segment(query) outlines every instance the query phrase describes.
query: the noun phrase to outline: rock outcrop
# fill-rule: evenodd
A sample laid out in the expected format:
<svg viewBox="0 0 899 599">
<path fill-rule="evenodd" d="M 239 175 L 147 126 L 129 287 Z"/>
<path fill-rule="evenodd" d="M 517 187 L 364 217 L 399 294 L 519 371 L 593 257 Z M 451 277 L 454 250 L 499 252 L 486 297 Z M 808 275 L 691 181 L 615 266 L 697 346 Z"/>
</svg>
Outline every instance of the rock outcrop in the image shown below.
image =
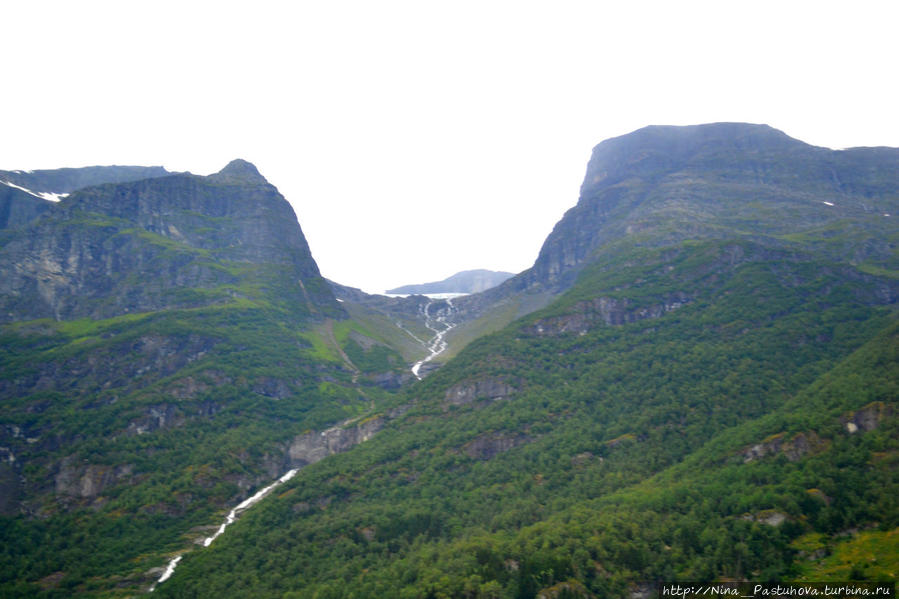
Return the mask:
<svg viewBox="0 0 899 599">
<path fill-rule="evenodd" d="M 601 322 L 611 326 L 621 325 L 646 319 L 658 318 L 666 313 L 677 309 L 689 303 L 690 299 L 684 294 L 678 294 L 659 303 L 641 307 L 631 307 L 631 301 L 625 298 L 598 297 L 592 300 L 577 303 L 572 312 L 568 314 L 540 319 L 527 329 L 531 333 L 542 336 L 555 336 L 565 334 L 584 334 Z"/>
<path fill-rule="evenodd" d="M 352 425 L 344 424 L 319 432 L 312 432 L 296 437 L 291 443 L 287 451 L 288 466 L 292 468 L 300 467 L 315 463 L 332 454 L 341 453 L 354 446 L 369 439 L 382 429 L 384 425 L 384 419 L 377 417 Z"/>
<path fill-rule="evenodd" d="M 479 400 L 485 400 L 494 401 L 511 397 L 517 390 L 502 377 L 486 377 L 477 380 L 461 382 L 449 388 L 445 393 L 445 403 L 449 405 L 466 405 Z"/>
<path fill-rule="evenodd" d="M 827 445 L 815 432 L 799 432 L 789 438 L 783 433 L 771 437 L 757 444 L 743 450 L 742 454 L 744 463 L 779 454 L 783 454 L 790 461 L 796 462 L 807 455 L 822 451 Z"/>
<path fill-rule="evenodd" d="M 876 430 L 884 420 L 894 415 L 895 411 L 894 407 L 883 402 L 873 402 L 856 411 L 850 412 L 842 416 L 841 421 L 847 432 L 851 434 L 858 432 L 866 432 Z"/>
<path fill-rule="evenodd" d="M 114 466 L 87 464 L 75 464 L 72 460 L 67 458 L 61 464 L 55 479 L 55 486 L 57 494 L 86 499 L 96 497 L 107 488 L 132 475 L 134 465 L 126 464 Z"/>
</svg>

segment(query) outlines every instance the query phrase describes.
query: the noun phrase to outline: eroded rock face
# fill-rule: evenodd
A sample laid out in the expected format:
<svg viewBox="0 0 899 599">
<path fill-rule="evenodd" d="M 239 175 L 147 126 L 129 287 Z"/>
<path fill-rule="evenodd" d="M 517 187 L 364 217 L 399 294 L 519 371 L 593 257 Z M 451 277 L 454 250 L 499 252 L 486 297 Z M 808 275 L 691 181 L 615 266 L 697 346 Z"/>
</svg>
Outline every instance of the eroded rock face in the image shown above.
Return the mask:
<svg viewBox="0 0 899 599">
<path fill-rule="evenodd" d="M 745 463 L 766 457 L 782 453 L 791 461 L 797 461 L 807 455 L 818 452 L 824 449 L 826 444 L 815 432 L 800 432 L 788 440 L 785 434 L 776 435 L 763 442 L 745 449 L 742 453 Z"/>
<path fill-rule="evenodd" d="M 543 336 L 556 336 L 564 334 L 584 334 L 600 323 L 610 326 L 616 326 L 647 319 L 654 319 L 688 304 L 691 300 L 684 294 L 678 294 L 656 304 L 637 308 L 631 306 L 631 302 L 625 298 L 598 297 L 590 301 L 579 302 L 572 313 L 566 315 L 551 317 L 539 320 L 528 330 L 532 333 Z"/>
<path fill-rule="evenodd" d="M 445 394 L 445 402 L 450 405 L 466 405 L 478 400 L 486 399 L 491 401 L 510 398 L 517 390 L 501 377 L 488 377 L 472 381 L 466 381 L 450 387 Z"/>
<path fill-rule="evenodd" d="M 131 476 L 133 472 L 133 464 L 124 464 L 115 466 L 82 464 L 75 464 L 73 458 L 65 458 L 61 463 L 55 479 L 55 489 L 58 494 L 81 498 L 92 498 L 97 496 L 105 489 Z"/>
<path fill-rule="evenodd" d="M 844 415 L 841 420 L 847 432 L 851 434 L 858 432 L 866 432 L 876 430 L 881 422 L 895 413 L 893 406 L 880 402 L 874 402 L 856 411 Z"/>
<path fill-rule="evenodd" d="M 169 428 L 182 425 L 186 419 L 172 404 L 161 404 L 147 408 L 143 417 L 130 422 L 127 431 L 128 434 L 146 434 L 161 429 Z"/>
<path fill-rule="evenodd" d="M 297 437 L 293 440 L 288 449 L 288 465 L 292 468 L 305 466 L 319 461 L 332 454 L 341 453 L 354 446 L 369 439 L 384 427 L 384 420 L 379 417 L 351 426 L 344 427 L 338 426 L 319 432 L 311 432 Z"/>
</svg>

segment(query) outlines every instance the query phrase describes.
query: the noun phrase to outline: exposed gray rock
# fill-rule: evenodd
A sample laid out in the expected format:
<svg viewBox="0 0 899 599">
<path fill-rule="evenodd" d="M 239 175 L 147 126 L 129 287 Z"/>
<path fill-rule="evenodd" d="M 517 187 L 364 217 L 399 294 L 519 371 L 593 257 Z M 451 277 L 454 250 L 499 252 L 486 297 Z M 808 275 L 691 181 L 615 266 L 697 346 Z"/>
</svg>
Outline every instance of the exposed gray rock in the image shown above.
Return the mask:
<svg viewBox="0 0 899 599">
<path fill-rule="evenodd" d="M 481 399 L 494 400 L 507 399 L 515 393 L 516 389 L 512 386 L 502 377 L 487 377 L 472 381 L 464 381 L 449 388 L 445 394 L 445 402 L 450 405 L 465 405 Z"/>
<path fill-rule="evenodd" d="M 780 453 L 784 454 L 789 461 L 797 461 L 807 455 L 819 452 L 827 445 L 815 432 L 799 432 L 788 440 L 783 433 L 770 437 L 764 441 L 744 449 L 742 455 L 745 463 Z"/>
<path fill-rule="evenodd" d="M 184 417 L 173 404 L 162 404 L 149 407 L 146 411 L 144 416 L 129 423 L 127 430 L 127 434 L 146 434 L 161 429 L 169 428 L 182 425 L 185 421 Z"/>
<path fill-rule="evenodd" d="M 642 307 L 631 307 L 631 302 L 625 298 L 598 297 L 590 301 L 583 301 L 576 304 L 572 313 L 538 320 L 528 330 L 532 333 L 543 336 L 556 336 L 564 334 L 585 334 L 600 322 L 610 326 L 621 325 L 647 319 L 654 319 L 688 304 L 691 300 L 684 294 L 678 294 L 659 303 Z"/>
<path fill-rule="evenodd" d="M 133 464 L 124 464 L 115 466 L 83 464 L 76 465 L 71 458 L 66 458 L 60 463 L 58 472 L 55 478 L 55 487 L 58 494 L 81 498 L 94 498 L 107 488 L 131 476 L 133 472 Z"/>
<path fill-rule="evenodd" d="M 895 411 L 892 406 L 883 402 L 873 402 L 856 411 L 844 415 L 841 419 L 842 424 L 850 434 L 858 432 L 866 432 L 876 430 L 883 420 L 892 416 Z"/>
<path fill-rule="evenodd" d="M 383 428 L 384 422 L 382 418 L 378 417 L 354 425 L 338 426 L 319 432 L 312 432 L 296 437 L 289 446 L 287 453 L 290 467 L 300 467 L 317 462 L 332 454 L 341 453 L 354 446 L 369 439 Z"/>
</svg>

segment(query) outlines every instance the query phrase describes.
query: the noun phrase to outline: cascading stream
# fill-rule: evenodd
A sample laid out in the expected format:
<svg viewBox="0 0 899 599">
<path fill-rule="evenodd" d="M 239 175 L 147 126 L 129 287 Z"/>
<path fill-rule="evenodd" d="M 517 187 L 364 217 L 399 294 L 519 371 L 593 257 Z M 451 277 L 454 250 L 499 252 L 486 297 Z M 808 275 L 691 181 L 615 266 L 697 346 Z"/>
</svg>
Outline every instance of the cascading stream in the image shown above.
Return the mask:
<svg viewBox="0 0 899 599">
<path fill-rule="evenodd" d="M 289 480 L 297 473 L 298 469 L 292 469 L 283 475 L 276 481 L 260 490 L 252 496 L 246 499 L 230 511 L 225 520 L 213 535 L 203 540 L 203 546 L 207 547 L 219 536 L 224 533 L 225 529 L 236 520 L 239 514 L 248 509 L 260 501 L 278 486 Z M 163 573 L 154 585 L 150 587 L 150 592 L 154 591 L 157 585 L 169 579 L 173 574 L 178 564 L 183 556 L 183 554 L 175 557 L 168 563 Z"/>
<path fill-rule="evenodd" d="M 447 349 L 448 345 L 445 339 L 446 334 L 456 325 L 448 320 L 454 311 L 451 299 L 448 298 L 444 300 L 447 307 L 445 310 L 438 310 L 436 315 L 433 319 L 430 314 L 430 308 L 435 303 L 432 299 L 424 306 L 425 327 L 434 332 L 434 335 L 428 343 L 426 347 L 429 353 L 429 355 L 415 363 L 411 369 L 412 373 L 420 381 L 422 378 L 419 373 L 422 366 L 432 360 Z"/>
<path fill-rule="evenodd" d="M 421 367 L 432 360 L 446 350 L 448 345 L 445 339 L 446 334 L 456 325 L 448 320 L 455 311 L 451 299 L 438 300 L 445 303 L 446 307 L 437 310 L 435 316 L 431 317 L 431 306 L 438 302 L 432 300 L 428 301 L 423 310 L 426 327 L 435 334 L 425 345 L 429 355 L 414 364 L 411 370 L 417 379 L 421 380 L 419 373 Z M 225 532 L 226 528 L 236 520 L 239 515 L 260 501 L 278 486 L 288 481 L 297 473 L 298 469 L 292 469 L 283 475 L 276 481 L 260 490 L 252 496 L 241 502 L 229 512 L 224 521 L 213 535 L 204 539 L 202 545 L 206 548 L 218 537 Z M 157 585 L 166 581 L 172 576 L 184 554 L 180 554 L 169 561 L 164 571 L 155 584 L 150 587 L 149 592 L 154 591 Z"/>
</svg>

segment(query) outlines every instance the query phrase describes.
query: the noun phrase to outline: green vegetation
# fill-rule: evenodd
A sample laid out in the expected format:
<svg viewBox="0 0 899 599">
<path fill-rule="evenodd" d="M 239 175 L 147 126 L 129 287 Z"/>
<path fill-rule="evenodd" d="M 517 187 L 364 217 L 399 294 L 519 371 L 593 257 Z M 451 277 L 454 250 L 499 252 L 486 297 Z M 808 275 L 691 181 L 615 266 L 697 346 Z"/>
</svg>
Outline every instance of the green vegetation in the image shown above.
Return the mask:
<svg viewBox="0 0 899 599">
<path fill-rule="evenodd" d="M 788 258 L 757 246 L 712 241 L 648 251 L 627 265 L 607 262 L 583 272 L 578 283 L 556 303 L 495 334 L 474 341 L 452 361 L 407 392 L 419 401 L 400 419 L 364 446 L 304 469 L 280 495 L 250 512 L 214 547 L 187 555 L 173 578 L 156 591 L 163 597 L 202 597 L 225 593 L 251 597 L 534 597 L 538 591 L 574 581 L 595 596 L 623 596 L 634 584 L 662 580 L 805 579 L 809 563 L 799 546 L 815 534 L 865 544 L 886 564 L 893 548 L 883 536 L 899 524 L 899 486 L 893 474 L 899 450 L 895 401 L 899 394 L 899 327 L 892 312 L 868 302 L 865 285 L 810 256 Z M 628 309 L 640 310 L 681 292 L 690 301 L 660 316 L 613 327 L 595 321 L 586 334 L 540 335 L 534 325 L 569 316 L 580 303 L 598 296 L 629 300 Z M 510 400 L 449 405 L 444 391 L 464 382 L 500 378 L 517 389 Z M 849 434 L 844 421 L 864 411 L 874 428 Z M 872 539 L 852 536 L 851 529 L 875 526 Z M 833 556 L 850 550 L 837 541 Z M 830 562 L 813 563 L 823 575 Z"/>
<path fill-rule="evenodd" d="M 421 357 L 423 301 L 370 298 L 338 304 L 314 263 L 286 204 L 250 164 L 237 161 L 213 177 L 178 176 L 83 191 L 32 227 L 3 237 L 0 267 L 17 292 L 0 297 L 0 313 L 23 321 L 0 326 L 0 595 L 7 597 L 126 597 L 146 590 L 172 555 L 186 553 L 174 576 L 154 592 L 161 597 L 445 598 L 626 597 L 658 581 L 742 580 L 895 580 L 899 513 L 899 335 L 896 230 L 884 213 L 896 213 L 897 151 L 882 148 L 838 153 L 803 145 L 767 127 L 719 124 L 693 128 L 652 128 L 606 142 L 593 153 L 580 201 L 552 231 L 534 267 L 497 292 L 467 300 L 472 320 L 454 328 L 444 367 L 407 386 L 406 364 Z M 194 548 L 238 501 L 297 465 L 304 468 L 207 548 Z M 54 283 L 35 294 L 32 283 L 40 278 Z M 42 262 L 24 259 L 40 250 Z"/>
</svg>

